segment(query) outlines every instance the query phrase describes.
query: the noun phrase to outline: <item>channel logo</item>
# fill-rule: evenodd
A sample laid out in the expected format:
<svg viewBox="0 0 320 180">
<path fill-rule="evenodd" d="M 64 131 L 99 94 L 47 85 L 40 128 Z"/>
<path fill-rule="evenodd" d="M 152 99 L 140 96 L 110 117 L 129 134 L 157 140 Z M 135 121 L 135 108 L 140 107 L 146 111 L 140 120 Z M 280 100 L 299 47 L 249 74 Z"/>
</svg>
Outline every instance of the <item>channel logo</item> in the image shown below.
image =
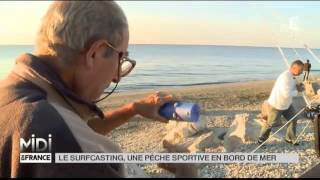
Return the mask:
<svg viewBox="0 0 320 180">
<path fill-rule="evenodd" d="M 51 163 L 52 161 L 52 156 L 51 152 L 52 146 L 52 136 L 53 135 L 49 134 L 47 139 L 36 137 L 33 133 L 29 139 L 20 138 L 20 163 Z"/>
</svg>

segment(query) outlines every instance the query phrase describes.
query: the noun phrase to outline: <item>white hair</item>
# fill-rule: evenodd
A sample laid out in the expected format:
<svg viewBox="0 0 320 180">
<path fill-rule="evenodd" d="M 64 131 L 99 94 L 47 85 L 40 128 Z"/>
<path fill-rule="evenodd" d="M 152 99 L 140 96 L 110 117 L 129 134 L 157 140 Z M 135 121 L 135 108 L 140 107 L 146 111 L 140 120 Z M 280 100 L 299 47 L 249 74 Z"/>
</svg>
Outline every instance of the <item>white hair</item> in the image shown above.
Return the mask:
<svg viewBox="0 0 320 180">
<path fill-rule="evenodd" d="M 105 39 L 114 46 L 118 46 L 123 40 L 124 32 L 128 31 L 128 23 L 125 15 L 119 6 L 113 1 L 58 1 L 51 4 L 42 21 L 40 28 L 38 32 L 35 47 L 36 54 L 55 56 L 62 60 L 66 63 L 76 56 L 80 51 L 89 46 L 96 40 L 101 39 Z"/>
</svg>

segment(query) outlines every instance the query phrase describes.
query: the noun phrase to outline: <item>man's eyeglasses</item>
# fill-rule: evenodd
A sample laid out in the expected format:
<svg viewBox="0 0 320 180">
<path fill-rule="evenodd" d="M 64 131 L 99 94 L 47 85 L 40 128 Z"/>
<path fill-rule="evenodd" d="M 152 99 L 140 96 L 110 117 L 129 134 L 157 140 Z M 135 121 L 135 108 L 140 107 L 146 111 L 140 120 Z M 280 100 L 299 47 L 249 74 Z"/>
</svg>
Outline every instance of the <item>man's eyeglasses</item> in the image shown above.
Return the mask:
<svg viewBox="0 0 320 180">
<path fill-rule="evenodd" d="M 116 49 L 116 48 L 106 41 L 105 42 L 107 45 L 109 47 L 114 50 L 114 51 L 118 53 L 119 64 L 118 74 L 118 78 L 124 77 L 126 76 L 132 71 L 136 64 L 136 61 L 133 60 L 128 57 L 129 56 L 129 52 L 123 52 Z"/>
<path fill-rule="evenodd" d="M 136 64 L 136 61 L 129 58 L 129 53 L 127 52 L 123 52 L 118 50 L 107 41 L 105 41 L 106 45 L 116 52 L 118 53 L 118 76 L 116 84 L 112 91 L 108 92 L 104 92 L 104 94 L 108 94 L 101 98 L 99 99 L 94 102 L 95 103 L 99 102 L 105 99 L 113 93 L 117 87 L 120 80 L 120 78 L 127 76 L 134 68 Z"/>
</svg>

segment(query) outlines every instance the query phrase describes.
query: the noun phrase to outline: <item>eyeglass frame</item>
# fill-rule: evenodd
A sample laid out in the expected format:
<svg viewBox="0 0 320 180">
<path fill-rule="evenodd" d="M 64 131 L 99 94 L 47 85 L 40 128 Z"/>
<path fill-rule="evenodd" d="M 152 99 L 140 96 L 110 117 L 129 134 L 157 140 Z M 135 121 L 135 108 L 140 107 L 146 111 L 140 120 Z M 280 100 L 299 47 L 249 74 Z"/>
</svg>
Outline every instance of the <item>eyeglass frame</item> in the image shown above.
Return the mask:
<svg viewBox="0 0 320 180">
<path fill-rule="evenodd" d="M 126 52 L 120 51 L 112 45 L 106 40 L 104 40 L 104 41 L 108 47 L 109 47 L 113 50 L 118 53 L 118 80 L 120 80 L 120 77 L 124 77 L 130 73 L 134 68 L 136 64 L 136 61 L 129 58 L 128 55 L 129 57 L 129 53 L 127 50 Z M 121 75 L 121 68 L 122 64 L 126 61 L 127 61 L 131 63 L 132 64 L 132 68 L 127 72 L 123 75 Z"/>
<path fill-rule="evenodd" d="M 136 61 L 131 59 L 128 57 L 129 53 L 128 51 L 124 52 L 117 49 L 106 40 L 104 40 L 104 41 L 108 47 L 109 47 L 113 50 L 118 53 L 118 73 L 117 81 L 115 86 L 112 90 L 111 92 L 103 92 L 108 94 L 106 96 L 95 101 L 93 102 L 96 103 L 97 103 L 105 99 L 111 95 L 115 90 L 117 87 L 121 77 L 124 77 L 130 73 L 134 68 L 136 64 Z M 132 65 L 131 69 L 123 75 L 121 75 L 121 67 L 124 62 L 126 62 L 126 61 L 130 62 Z"/>
</svg>

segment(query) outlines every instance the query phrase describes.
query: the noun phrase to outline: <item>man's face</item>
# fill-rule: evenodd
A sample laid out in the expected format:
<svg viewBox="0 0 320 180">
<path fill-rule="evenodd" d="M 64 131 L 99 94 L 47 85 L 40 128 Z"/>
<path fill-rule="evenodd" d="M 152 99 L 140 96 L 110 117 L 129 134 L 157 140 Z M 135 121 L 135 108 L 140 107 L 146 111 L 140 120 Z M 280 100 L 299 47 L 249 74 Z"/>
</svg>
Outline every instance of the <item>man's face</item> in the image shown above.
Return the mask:
<svg viewBox="0 0 320 180">
<path fill-rule="evenodd" d="M 300 76 L 298 75 L 302 74 L 303 70 L 303 66 L 297 65 L 299 64 L 294 64 L 291 68 L 290 70 L 293 75 L 296 76 Z"/>
<path fill-rule="evenodd" d="M 87 53 L 83 60 L 86 64 L 84 68 L 81 68 L 78 72 L 77 80 L 81 90 L 76 94 L 78 94 L 87 100 L 94 101 L 100 97 L 105 89 L 113 82 L 115 83 L 120 81 L 120 78 L 118 77 L 119 61 L 119 53 L 112 49 L 102 40 L 96 43 Z M 119 46 L 115 47 L 118 51 L 126 52 L 128 48 L 129 36 L 128 30 L 126 31 L 122 42 Z M 106 56 L 106 52 L 111 50 L 113 52 L 108 56 Z"/>
</svg>

